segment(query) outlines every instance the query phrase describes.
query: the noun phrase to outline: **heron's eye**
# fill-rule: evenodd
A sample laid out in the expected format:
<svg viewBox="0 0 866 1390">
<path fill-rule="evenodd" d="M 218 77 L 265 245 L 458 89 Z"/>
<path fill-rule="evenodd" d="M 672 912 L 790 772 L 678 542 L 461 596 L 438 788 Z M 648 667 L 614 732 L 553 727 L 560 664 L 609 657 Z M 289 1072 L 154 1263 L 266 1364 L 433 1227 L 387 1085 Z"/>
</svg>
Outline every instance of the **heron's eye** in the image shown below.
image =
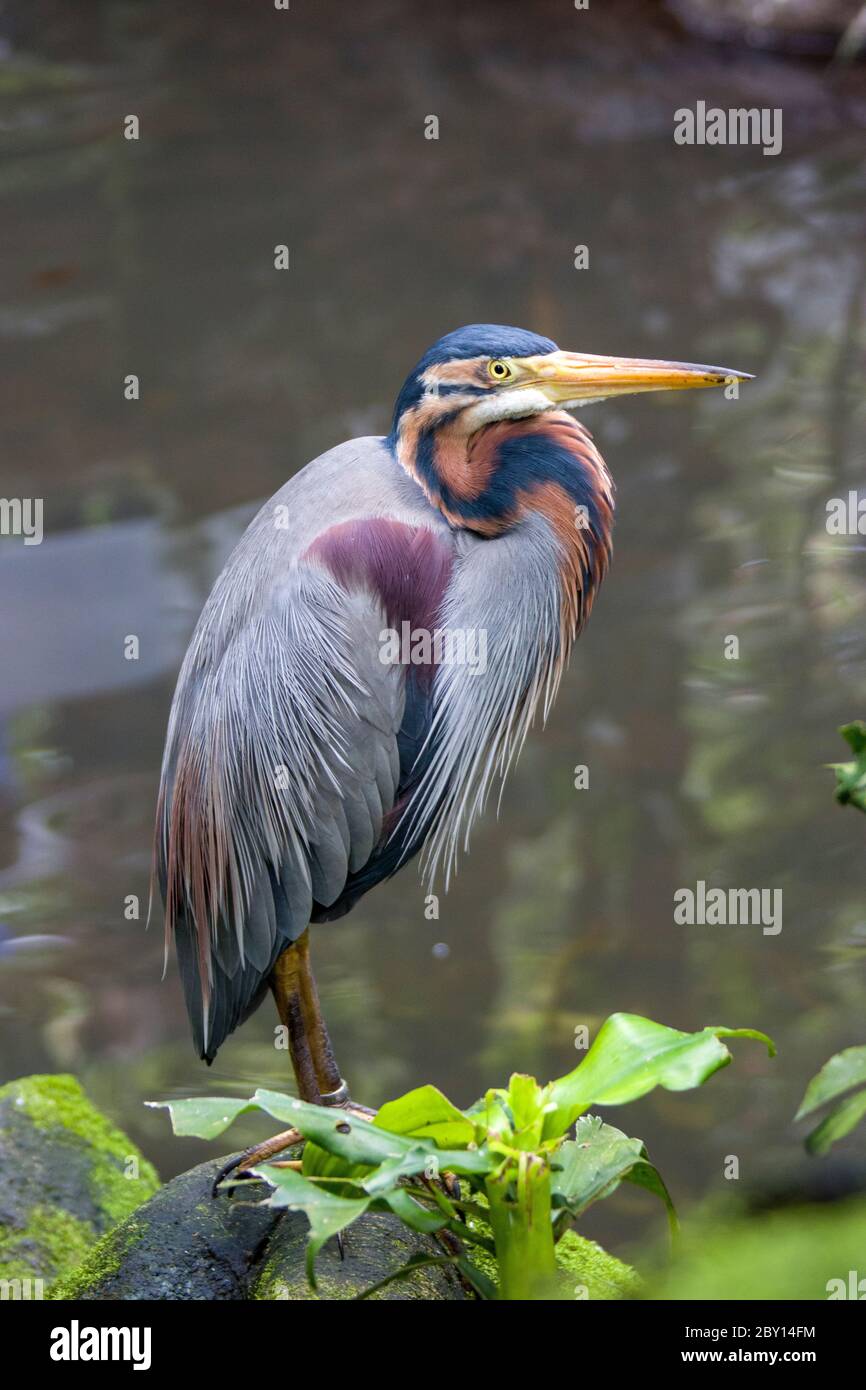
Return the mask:
<svg viewBox="0 0 866 1390">
<path fill-rule="evenodd" d="M 488 370 L 490 377 L 497 381 L 501 382 L 510 378 L 514 374 L 511 368 L 504 360 L 494 359 L 488 363 Z"/>
</svg>

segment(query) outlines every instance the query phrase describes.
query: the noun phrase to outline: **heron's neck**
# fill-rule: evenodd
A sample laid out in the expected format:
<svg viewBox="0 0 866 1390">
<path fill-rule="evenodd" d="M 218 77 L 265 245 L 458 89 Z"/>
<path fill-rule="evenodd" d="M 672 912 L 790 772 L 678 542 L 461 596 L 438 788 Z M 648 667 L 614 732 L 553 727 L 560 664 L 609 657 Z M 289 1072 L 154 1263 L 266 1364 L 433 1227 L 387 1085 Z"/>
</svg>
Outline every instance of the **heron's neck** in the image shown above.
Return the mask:
<svg viewBox="0 0 866 1390">
<path fill-rule="evenodd" d="M 612 485 L 607 470 L 587 430 L 566 412 L 557 411 L 525 418 L 500 420 L 468 435 L 459 413 L 426 426 L 423 418 L 404 419 L 390 442 L 398 462 L 422 488 L 428 499 L 454 527 L 493 537 L 515 526 L 528 511 L 544 511 L 550 519 L 579 510 L 578 525 L 587 522 L 604 544 L 612 516 Z"/>
<path fill-rule="evenodd" d="M 560 544 L 564 623 L 575 632 L 585 618 L 610 558 L 613 517 L 613 486 L 604 463 L 587 430 L 566 412 L 552 412 L 529 418 L 498 421 L 470 435 L 461 430 L 459 415 L 428 430 L 408 422 L 391 441 L 397 459 L 451 525 L 491 539 L 514 529 L 531 514 L 543 516 Z"/>
</svg>

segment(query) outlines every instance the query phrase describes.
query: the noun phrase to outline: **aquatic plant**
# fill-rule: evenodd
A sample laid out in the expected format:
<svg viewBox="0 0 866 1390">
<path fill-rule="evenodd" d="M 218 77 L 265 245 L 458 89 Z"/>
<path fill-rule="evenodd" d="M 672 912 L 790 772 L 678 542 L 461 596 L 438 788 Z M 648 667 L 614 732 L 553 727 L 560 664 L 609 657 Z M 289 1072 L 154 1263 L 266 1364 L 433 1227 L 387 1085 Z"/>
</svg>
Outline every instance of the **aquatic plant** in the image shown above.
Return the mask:
<svg viewBox="0 0 866 1390">
<path fill-rule="evenodd" d="M 623 1180 L 654 1193 L 665 1204 L 672 1227 L 677 1223 L 670 1197 L 642 1142 L 588 1113 L 593 1105 L 619 1105 L 639 1098 L 659 1085 L 673 1092 L 697 1087 L 732 1060 L 723 1038 L 762 1040 L 773 1055 L 772 1041 L 756 1030 L 709 1027 L 695 1033 L 683 1032 L 622 1012 L 607 1019 L 581 1063 L 568 1074 L 543 1086 L 530 1076 L 515 1073 L 506 1087 L 492 1089 L 466 1110 L 461 1110 L 432 1085 L 424 1085 L 384 1105 L 373 1118 L 314 1105 L 274 1091 L 258 1090 L 249 1099 L 209 1098 L 156 1102 L 169 1109 L 175 1134 L 215 1139 L 246 1111 L 260 1110 L 293 1127 L 286 1143 L 305 1141 L 301 1157 L 258 1164 L 251 1172 L 270 1186 L 269 1205 L 303 1211 L 310 1222 L 306 1273 L 315 1288 L 315 1258 L 322 1245 L 368 1211 L 392 1211 L 413 1230 L 438 1236 L 443 1254 L 414 1257 L 386 1279 L 403 1278 L 425 1263 L 453 1263 L 480 1298 L 512 1300 L 582 1296 L 565 1284 L 555 1256 L 556 1244 L 594 1201 L 612 1194 Z M 233 1177 L 232 1188 L 251 1181 Z M 494 1257 L 495 1279 L 486 1273 Z"/>
</svg>

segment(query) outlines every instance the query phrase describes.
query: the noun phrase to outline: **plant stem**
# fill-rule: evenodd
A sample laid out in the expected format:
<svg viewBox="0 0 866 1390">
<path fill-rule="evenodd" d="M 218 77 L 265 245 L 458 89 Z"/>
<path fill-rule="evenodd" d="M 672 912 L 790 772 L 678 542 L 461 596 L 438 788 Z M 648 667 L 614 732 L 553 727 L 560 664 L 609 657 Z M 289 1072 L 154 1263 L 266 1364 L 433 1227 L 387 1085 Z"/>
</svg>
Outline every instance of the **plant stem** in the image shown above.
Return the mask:
<svg viewBox="0 0 866 1390">
<path fill-rule="evenodd" d="M 489 1214 L 499 1270 L 499 1299 L 524 1301 L 549 1297 L 554 1283 L 556 1269 L 551 1211 L 551 1177 L 549 1162 L 539 1154 L 522 1153 L 517 1164 L 508 1164 L 502 1176 L 490 1176 L 485 1183 L 490 1210 Z"/>
</svg>

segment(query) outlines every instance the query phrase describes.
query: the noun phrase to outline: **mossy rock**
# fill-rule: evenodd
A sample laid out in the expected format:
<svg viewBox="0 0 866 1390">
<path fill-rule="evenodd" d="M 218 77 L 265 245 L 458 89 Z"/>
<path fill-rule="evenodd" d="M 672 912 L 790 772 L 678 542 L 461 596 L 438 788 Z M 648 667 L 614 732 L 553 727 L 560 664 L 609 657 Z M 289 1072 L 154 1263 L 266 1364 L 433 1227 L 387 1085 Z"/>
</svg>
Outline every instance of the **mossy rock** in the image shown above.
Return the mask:
<svg viewBox="0 0 866 1390">
<path fill-rule="evenodd" d="M 441 1254 L 440 1248 L 424 1237 L 415 1237 L 395 1217 L 365 1216 L 344 1234 L 345 1259 L 332 1239 L 317 1258 L 318 1293 L 311 1291 L 305 1273 L 307 1218 L 301 1214 L 264 1205 L 266 1185 L 249 1183 L 235 1189 L 234 1195 L 211 1196 L 214 1179 L 225 1160 L 215 1158 L 168 1182 L 152 1199 L 100 1241 L 71 1276 L 53 1287 L 50 1297 L 63 1300 L 273 1300 L 348 1299 L 393 1271 L 418 1252 Z M 423 1269 L 385 1289 L 378 1297 L 401 1299 L 459 1299 L 466 1296 L 451 1269 Z"/>
<path fill-rule="evenodd" d="M 74 1270 L 97 1239 L 150 1198 L 160 1185 L 156 1172 L 126 1135 L 112 1125 L 93 1105 L 73 1076 L 36 1075 L 11 1082 L 0 1088 L 0 1170 L 4 1174 L 0 1194 L 0 1279 L 42 1279 L 48 1283 Z"/>
<path fill-rule="evenodd" d="M 308 1283 L 305 1267 L 307 1220 L 289 1211 L 270 1239 L 257 1274 L 250 1287 L 250 1297 L 258 1300 L 327 1301 L 350 1300 L 400 1268 L 412 1257 L 419 1255 L 443 1256 L 442 1247 L 431 1238 L 412 1232 L 397 1217 L 387 1213 L 366 1213 L 343 1232 L 343 1257 L 335 1239 L 329 1240 L 317 1255 L 315 1267 L 317 1288 L 313 1290 Z M 461 1300 L 468 1296 L 452 1266 L 425 1266 L 414 1270 L 410 1276 L 393 1281 L 370 1296 L 371 1300 L 422 1301 Z"/>
<path fill-rule="evenodd" d="M 563 1277 L 563 1289 L 575 1298 L 606 1301 L 639 1297 L 642 1281 L 634 1269 L 606 1251 L 595 1242 L 587 1239 L 572 1231 L 567 1231 L 558 1242 L 556 1248 L 556 1260 Z"/>
<path fill-rule="evenodd" d="M 251 1270 L 279 1219 L 279 1212 L 257 1204 L 245 1186 L 242 1197 L 212 1196 L 213 1182 L 224 1160 L 217 1159 L 201 1164 L 167 1183 L 153 1198 L 96 1244 L 76 1271 L 52 1290 L 51 1298 L 67 1300 L 207 1300 L 236 1301 L 246 1299 Z M 264 1187 L 253 1186 L 256 1199 L 264 1195 Z"/>
</svg>

